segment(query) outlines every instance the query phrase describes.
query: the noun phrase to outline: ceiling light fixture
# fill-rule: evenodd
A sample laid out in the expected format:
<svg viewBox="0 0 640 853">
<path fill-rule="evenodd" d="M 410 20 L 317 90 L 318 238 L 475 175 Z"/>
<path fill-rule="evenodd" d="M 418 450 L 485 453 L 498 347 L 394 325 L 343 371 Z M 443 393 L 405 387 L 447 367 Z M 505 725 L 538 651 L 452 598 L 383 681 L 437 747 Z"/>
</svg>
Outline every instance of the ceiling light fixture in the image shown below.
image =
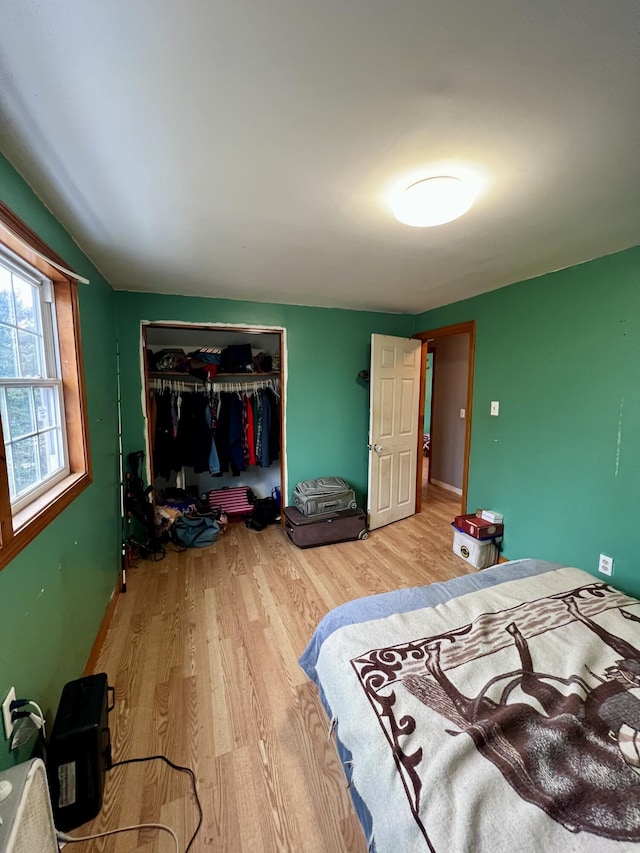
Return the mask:
<svg viewBox="0 0 640 853">
<path fill-rule="evenodd" d="M 391 202 L 391 206 L 394 216 L 402 223 L 417 227 L 428 227 L 440 225 L 457 219 L 468 211 L 476 199 L 478 188 L 471 183 L 452 176 L 436 176 L 417 181 L 395 195 Z"/>
</svg>

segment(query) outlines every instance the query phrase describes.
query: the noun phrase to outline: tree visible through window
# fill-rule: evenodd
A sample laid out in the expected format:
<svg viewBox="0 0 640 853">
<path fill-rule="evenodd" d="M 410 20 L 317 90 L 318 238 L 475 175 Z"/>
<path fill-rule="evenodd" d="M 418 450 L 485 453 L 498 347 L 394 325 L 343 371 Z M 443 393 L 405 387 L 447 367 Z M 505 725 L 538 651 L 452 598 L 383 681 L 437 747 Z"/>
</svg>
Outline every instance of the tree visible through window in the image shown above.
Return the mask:
<svg viewBox="0 0 640 853">
<path fill-rule="evenodd" d="M 91 484 L 91 472 L 80 329 L 77 276 L 63 259 L 5 204 L 0 200 L 0 570 L 8 565 L 30 542 Z"/>
<path fill-rule="evenodd" d="M 51 282 L 35 269 L 30 269 L 4 251 L 0 255 L 0 407 L 7 461 L 7 472 L 11 505 L 15 511 L 69 473 L 65 447 L 62 388 L 54 320 Z"/>
</svg>

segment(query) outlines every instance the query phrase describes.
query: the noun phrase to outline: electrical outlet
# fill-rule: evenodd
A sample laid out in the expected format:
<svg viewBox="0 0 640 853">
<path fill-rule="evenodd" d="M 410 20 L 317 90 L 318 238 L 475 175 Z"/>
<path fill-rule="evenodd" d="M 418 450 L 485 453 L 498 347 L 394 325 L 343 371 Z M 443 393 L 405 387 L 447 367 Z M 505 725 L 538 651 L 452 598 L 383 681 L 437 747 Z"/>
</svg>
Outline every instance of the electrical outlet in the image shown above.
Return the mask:
<svg viewBox="0 0 640 853">
<path fill-rule="evenodd" d="M 610 577 L 613 573 L 614 559 L 610 557 L 603 554 L 600 554 L 598 567 L 598 571 Z"/>
<path fill-rule="evenodd" d="M 10 704 L 16 699 L 15 688 L 11 687 L 2 705 L 2 713 L 6 740 L 9 739 L 13 730 L 13 724 L 11 716 Z"/>
</svg>

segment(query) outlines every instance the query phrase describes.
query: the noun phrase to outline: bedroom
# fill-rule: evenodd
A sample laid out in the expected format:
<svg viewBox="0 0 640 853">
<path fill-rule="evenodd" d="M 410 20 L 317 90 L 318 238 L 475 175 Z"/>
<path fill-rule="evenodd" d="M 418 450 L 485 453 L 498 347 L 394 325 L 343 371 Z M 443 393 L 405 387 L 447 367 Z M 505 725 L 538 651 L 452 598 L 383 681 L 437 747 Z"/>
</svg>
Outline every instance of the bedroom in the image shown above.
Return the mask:
<svg viewBox="0 0 640 853">
<path fill-rule="evenodd" d="M 286 295 L 245 301 L 198 296 L 195 285 L 184 289 L 190 296 L 135 291 L 123 284 L 124 271 L 104 279 L 72 238 L 70 198 L 82 176 L 83 159 L 78 157 L 75 176 L 60 165 L 46 144 L 35 145 L 27 127 L 3 133 L 0 181 L 2 200 L 92 285 L 80 287 L 82 335 L 94 483 L 0 573 L 0 694 L 13 685 L 40 698 L 49 716 L 54 714 L 63 683 L 82 673 L 115 583 L 119 562 L 119 522 L 114 342 L 120 338 L 124 358 L 136 365 L 124 384 L 126 450 L 139 448 L 141 417 L 137 350 L 140 319 L 202 321 L 284 326 L 288 329 L 288 476 L 290 487 L 299 479 L 337 472 L 355 484 L 360 501 L 366 493 L 368 397 L 355 378 L 367 364 L 371 333 L 404 336 L 466 320 L 476 320 L 477 334 L 469 506 L 496 506 L 508 519 L 505 555 L 559 561 L 595 573 L 600 552 L 615 557 L 614 582 L 624 592 L 639 595 L 635 534 L 640 456 L 638 267 L 637 218 L 625 219 L 625 210 L 637 211 L 637 177 L 629 173 L 638 136 L 631 101 L 616 110 L 595 98 L 603 122 L 595 136 L 603 151 L 609 144 L 607 120 L 620 129 L 606 176 L 616 188 L 605 187 L 601 217 L 590 218 L 586 199 L 580 198 L 571 236 L 589 235 L 585 248 L 570 246 L 565 259 L 541 252 L 541 263 L 499 282 L 508 286 L 469 298 L 438 296 L 428 311 L 415 306 L 395 314 L 392 304 L 364 311 L 362 276 L 353 270 L 353 309 L 287 304 Z M 145 156 L 132 148 L 122 160 L 122 181 L 132 181 L 131 165 Z M 579 177 L 594 168 L 582 161 L 599 154 L 581 149 L 572 167 Z M 396 264 L 402 251 L 413 254 L 404 237 L 393 237 L 390 252 Z M 508 210 L 489 227 L 488 245 L 510 215 Z M 107 232 L 92 243 L 98 253 L 109 248 Z M 141 237 L 147 233 L 136 204 L 132 213 Z M 502 242 L 476 259 L 490 265 L 487 255 L 505 251 Z M 500 399 L 501 418 L 490 418 L 489 403 Z M 545 240 L 558 252 L 558 240 L 538 223 Z M 569 203 L 558 196 L 542 201 L 546 208 Z M 76 116 L 77 137 L 87 133 L 86 123 Z M 5 743 L 0 744 L 1 764 L 10 762 Z M 145 187 L 139 186 L 139 203 L 144 204 Z M 23 33 L 24 45 L 35 44 Z M 324 246 L 311 259 L 318 262 Z M 10 163 L 29 180 L 27 185 Z"/>
</svg>

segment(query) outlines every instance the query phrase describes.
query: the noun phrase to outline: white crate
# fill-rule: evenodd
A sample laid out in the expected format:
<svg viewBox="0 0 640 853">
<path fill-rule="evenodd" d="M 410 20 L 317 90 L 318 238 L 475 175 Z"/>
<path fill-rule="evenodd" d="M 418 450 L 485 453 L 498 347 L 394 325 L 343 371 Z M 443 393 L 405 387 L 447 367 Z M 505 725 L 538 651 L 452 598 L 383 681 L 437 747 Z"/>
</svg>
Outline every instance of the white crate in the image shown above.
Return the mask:
<svg viewBox="0 0 640 853">
<path fill-rule="evenodd" d="M 493 540 L 479 540 L 453 527 L 453 552 L 477 569 L 484 569 L 497 563 L 498 559 L 498 550 Z"/>
</svg>

